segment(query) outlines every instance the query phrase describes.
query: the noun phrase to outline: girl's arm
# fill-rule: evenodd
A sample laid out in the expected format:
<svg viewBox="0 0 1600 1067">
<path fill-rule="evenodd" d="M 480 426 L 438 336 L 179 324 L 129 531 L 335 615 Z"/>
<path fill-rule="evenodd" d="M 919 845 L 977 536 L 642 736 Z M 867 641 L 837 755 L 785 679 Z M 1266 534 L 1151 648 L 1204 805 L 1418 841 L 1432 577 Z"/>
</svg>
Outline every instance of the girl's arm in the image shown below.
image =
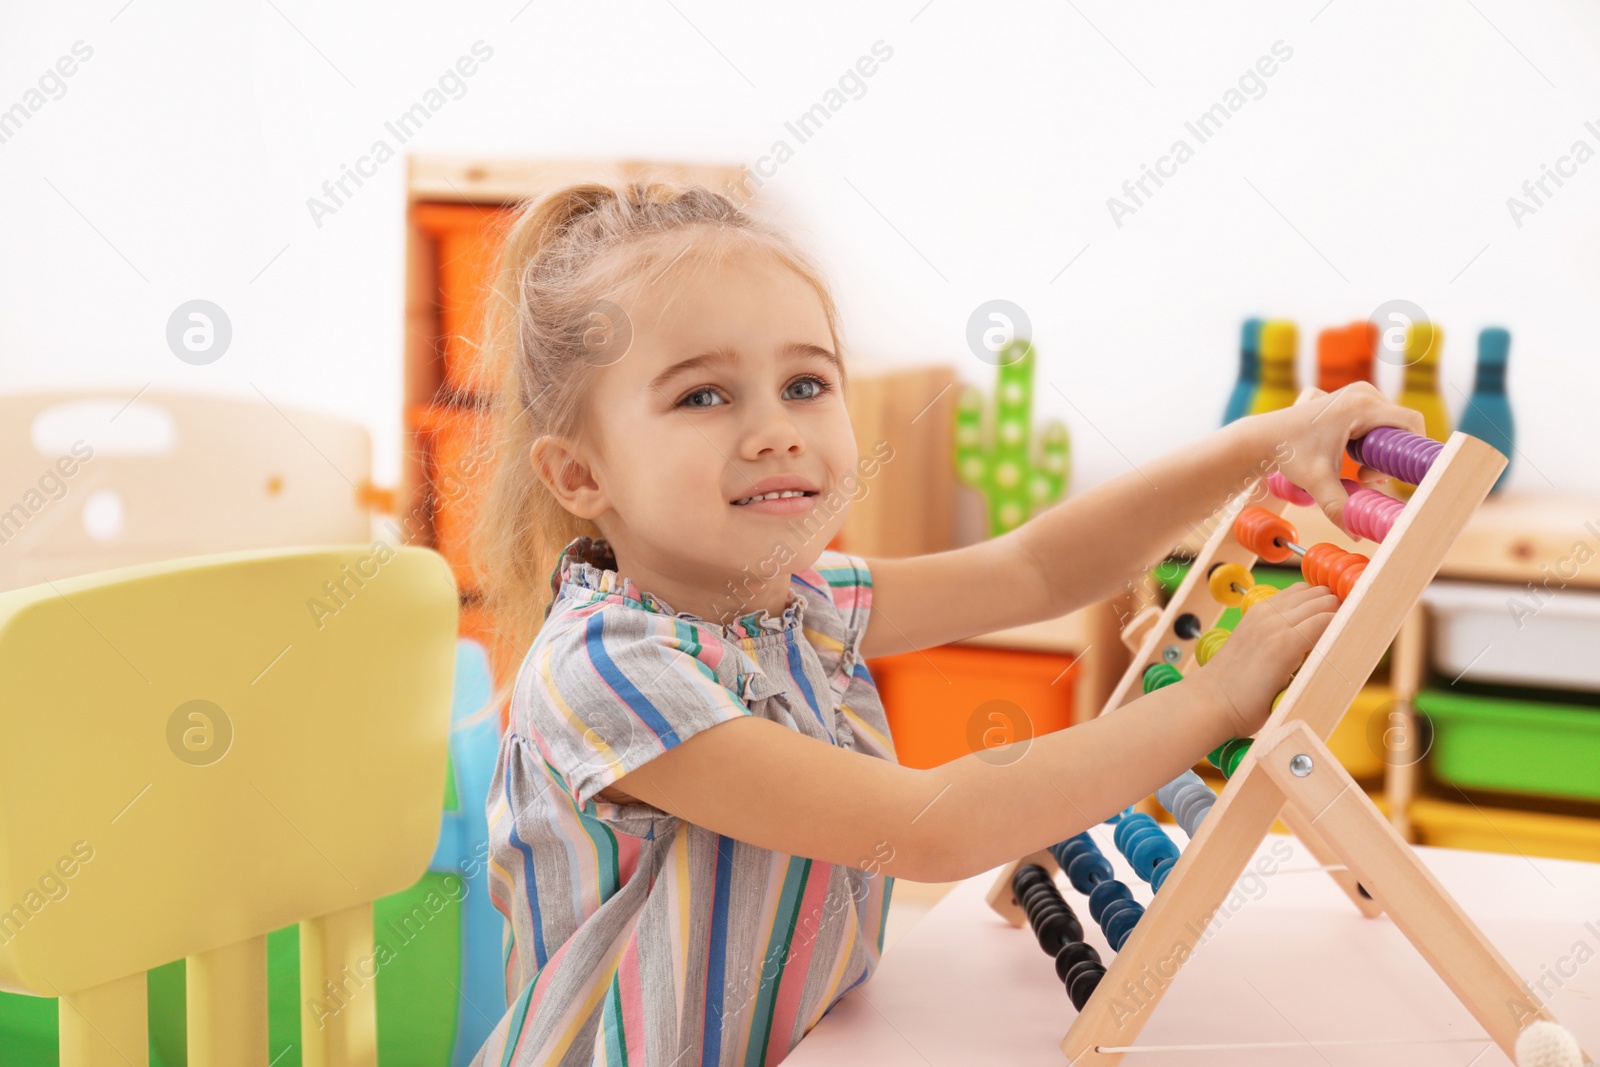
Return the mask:
<svg viewBox="0 0 1600 1067">
<path fill-rule="evenodd" d="M 868 560 L 873 579 L 873 610 L 862 645 L 865 658 L 909 651 L 1058 616 L 1111 596 L 1176 545 L 1186 524 L 1202 523 L 1205 535 L 1211 532 L 1209 517 L 1229 496 L 1275 468 L 1310 493 L 1333 522 L 1342 527 L 1342 511 L 1347 495 L 1338 478 L 1346 443 L 1384 424 L 1423 434 L 1423 416 L 1389 401 L 1371 383 L 1359 382 L 1291 407 L 1240 419 L 1194 443 L 1060 503 L 1004 535 L 969 547 L 911 558 Z"/>
<path fill-rule="evenodd" d="M 1273 455 L 1269 420 L 1256 416 L 1236 421 L 1202 439 L 1057 504 L 1006 534 L 967 547 L 915 557 L 868 559 L 873 582 L 873 609 L 861 647 L 864 658 L 910 651 L 1059 616 L 1112 595 L 1178 543 L 1184 527 L 1265 472 L 1262 462 Z"/>
<path fill-rule="evenodd" d="M 1273 598 L 1274 611 L 1248 614 L 1215 658 L 1181 680 L 1082 725 L 964 756 L 924 771 L 827 744 L 765 719 L 741 718 L 710 726 L 616 780 L 626 794 L 722 835 L 779 851 L 920 881 L 949 881 L 968 877 L 1073 836 L 1154 792 L 1227 738 L 1253 734 L 1269 717 L 1271 699 L 1325 631 L 1339 604 L 1330 590 L 1296 583 Z"/>
</svg>

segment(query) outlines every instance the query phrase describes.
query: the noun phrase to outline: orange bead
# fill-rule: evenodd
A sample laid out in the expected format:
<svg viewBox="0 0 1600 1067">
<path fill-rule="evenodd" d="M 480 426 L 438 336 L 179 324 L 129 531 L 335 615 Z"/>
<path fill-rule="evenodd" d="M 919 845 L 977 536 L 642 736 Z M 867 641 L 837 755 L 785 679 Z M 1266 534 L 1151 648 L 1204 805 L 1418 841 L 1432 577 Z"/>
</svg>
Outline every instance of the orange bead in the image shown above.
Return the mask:
<svg viewBox="0 0 1600 1067">
<path fill-rule="evenodd" d="M 1341 602 L 1347 598 L 1370 560 L 1363 555 L 1346 551 L 1330 543 L 1320 543 L 1308 549 L 1302 563 L 1302 571 L 1308 583 L 1327 587 L 1334 592 Z"/>
<path fill-rule="evenodd" d="M 1286 546 L 1288 542 L 1297 542 L 1298 535 L 1293 525 L 1281 516 L 1261 507 L 1251 507 L 1243 510 L 1235 521 L 1233 531 L 1237 542 L 1265 562 L 1272 564 L 1282 563 L 1293 554 Z"/>
</svg>

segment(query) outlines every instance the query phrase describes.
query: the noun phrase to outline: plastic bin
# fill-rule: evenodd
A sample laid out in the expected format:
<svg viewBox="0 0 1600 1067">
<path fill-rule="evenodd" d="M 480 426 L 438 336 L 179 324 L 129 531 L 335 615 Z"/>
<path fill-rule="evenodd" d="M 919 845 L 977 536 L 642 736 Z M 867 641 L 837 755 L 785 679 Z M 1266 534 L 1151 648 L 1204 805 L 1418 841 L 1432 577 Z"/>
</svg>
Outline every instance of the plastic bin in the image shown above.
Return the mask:
<svg viewBox="0 0 1600 1067">
<path fill-rule="evenodd" d="M 1600 593 L 1562 588 L 1550 592 L 1536 585 L 1537 595 L 1522 585 L 1435 581 L 1423 592 L 1422 601 L 1430 610 L 1431 656 L 1435 670 L 1452 678 L 1472 681 L 1600 691 L 1600 613 Z"/>
<path fill-rule="evenodd" d="M 1600 708 L 1474 693 L 1423 689 L 1416 698 L 1416 707 L 1431 719 L 1435 737 L 1428 758 L 1433 775 L 1441 781 L 1465 788 L 1600 802 Z"/>
<path fill-rule="evenodd" d="M 1071 726 L 1079 665 L 1072 655 L 953 645 L 947 645 L 868 661 L 868 667 L 879 690 L 899 762 L 907 767 L 927 768 L 973 753 Z"/>
<path fill-rule="evenodd" d="M 1600 820 L 1565 815 L 1456 804 L 1432 798 L 1421 797 L 1412 802 L 1408 812 L 1421 844 L 1478 851 L 1542 856 L 1592 862 L 1600 861 Z"/>
</svg>

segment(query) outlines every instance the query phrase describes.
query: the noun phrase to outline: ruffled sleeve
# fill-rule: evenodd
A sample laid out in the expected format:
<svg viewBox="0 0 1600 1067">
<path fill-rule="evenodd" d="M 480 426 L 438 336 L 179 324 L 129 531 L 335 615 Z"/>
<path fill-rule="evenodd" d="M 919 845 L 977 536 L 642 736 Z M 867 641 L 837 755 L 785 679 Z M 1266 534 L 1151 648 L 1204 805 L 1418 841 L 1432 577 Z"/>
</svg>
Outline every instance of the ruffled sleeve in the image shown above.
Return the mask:
<svg viewBox="0 0 1600 1067">
<path fill-rule="evenodd" d="M 828 670 L 835 692 L 843 694 L 861 661 L 859 649 L 869 621 L 872 603 L 872 581 L 869 566 L 864 558 L 835 550 L 823 550 L 811 572 L 796 576 L 825 595 L 833 610 L 838 632 L 827 636 L 838 641 L 838 649 L 827 647 L 827 642 L 818 642 L 818 652 Z"/>
<path fill-rule="evenodd" d="M 684 620 L 609 602 L 568 614 L 536 643 L 527 666 L 530 676 L 522 708 L 512 711 L 580 810 L 612 782 L 710 726 L 753 714 L 739 695 L 737 664 L 724 662 L 724 645 Z M 608 801 L 596 801 L 600 808 L 616 810 Z"/>
</svg>

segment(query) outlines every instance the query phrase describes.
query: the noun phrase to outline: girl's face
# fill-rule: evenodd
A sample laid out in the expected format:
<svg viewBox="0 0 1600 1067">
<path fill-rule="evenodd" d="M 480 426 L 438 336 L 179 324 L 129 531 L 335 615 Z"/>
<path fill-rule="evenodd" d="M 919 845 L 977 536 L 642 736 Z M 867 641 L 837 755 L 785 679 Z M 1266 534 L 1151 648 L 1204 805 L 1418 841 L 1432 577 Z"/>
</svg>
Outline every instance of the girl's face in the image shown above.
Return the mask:
<svg viewBox="0 0 1600 1067">
<path fill-rule="evenodd" d="M 629 300 L 619 302 L 632 335 L 625 354 L 597 371 L 587 410 L 595 447 L 588 457 L 595 492 L 596 522 L 616 552 L 620 571 L 675 609 L 725 621 L 760 607 L 779 612 L 786 601 L 789 574 L 809 567 L 844 522 L 850 499 L 839 483 L 854 487 L 858 455 L 827 319 L 819 296 L 804 279 L 768 252 L 742 248 L 718 263 L 685 257 Z M 776 499 L 751 499 L 772 490 L 805 494 Z"/>
</svg>

